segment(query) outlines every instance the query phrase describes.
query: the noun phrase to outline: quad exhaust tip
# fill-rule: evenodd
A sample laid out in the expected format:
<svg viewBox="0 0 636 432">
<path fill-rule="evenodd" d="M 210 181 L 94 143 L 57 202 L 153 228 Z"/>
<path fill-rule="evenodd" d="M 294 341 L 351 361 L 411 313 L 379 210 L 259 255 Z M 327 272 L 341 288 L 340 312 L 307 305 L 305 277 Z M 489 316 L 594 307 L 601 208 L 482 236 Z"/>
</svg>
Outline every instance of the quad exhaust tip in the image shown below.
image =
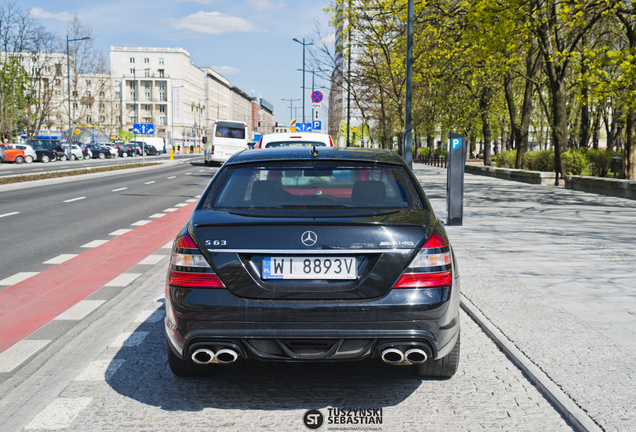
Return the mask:
<svg viewBox="0 0 636 432">
<path fill-rule="evenodd" d="M 420 364 L 425 362 L 428 358 L 427 352 L 419 348 L 413 348 L 404 352 L 396 348 L 389 348 L 382 351 L 381 358 L 385 363 L 393 365 L 401 365 Z"/>
<path fill-rule="evenodd" d="M 214 363 L 229 364 L 235 362 L 239 357 L 236 351 L 229 349 L 221 349 L 215 354 L 212 350 L 203 348 L 202 349 L 198 349 L 193 353 L 191 357 L 194 362 L 201 365 Z"/>
</svg>

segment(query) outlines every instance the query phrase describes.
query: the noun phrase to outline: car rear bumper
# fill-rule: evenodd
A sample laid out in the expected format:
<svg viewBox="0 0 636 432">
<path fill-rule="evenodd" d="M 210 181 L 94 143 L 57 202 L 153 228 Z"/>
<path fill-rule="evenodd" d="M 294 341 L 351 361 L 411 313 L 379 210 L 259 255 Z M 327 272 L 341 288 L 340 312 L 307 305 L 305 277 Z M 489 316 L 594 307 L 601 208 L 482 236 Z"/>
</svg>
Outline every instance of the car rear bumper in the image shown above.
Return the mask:
<svg viewBox="0 0 636 432">
<path fill-rule="evenodd" d="M 206 304 L 190 303 L 204 296 L 195 289 L 168 288 L 166 299 L 166 313 L 165 328 L 169 344 L 179 357 L 189 357 L 195 349 L 202 347 L 231 347 L 239 352 L 241 356 L 264 360 L 287 361 L 320 360 L 357 360 L 369 357 L 378 357 L 385 346 L 426 346 L 434 358 L 440 358 L 448 354 L 454 345 L 459 329 L 459 277 L 451 287 L 430 289 L 393 290 L 387 295 L 378 299 L 351 301 L 288 301 L 255 300 L 239 298 L 224 290 L 205 290 Z M 182 299 L 178 304 L 174 298 Z M 294 350 L 295 344 L 301 348 Z M 306 346 L 316 346 L 313 350 Z"/>
</svg>

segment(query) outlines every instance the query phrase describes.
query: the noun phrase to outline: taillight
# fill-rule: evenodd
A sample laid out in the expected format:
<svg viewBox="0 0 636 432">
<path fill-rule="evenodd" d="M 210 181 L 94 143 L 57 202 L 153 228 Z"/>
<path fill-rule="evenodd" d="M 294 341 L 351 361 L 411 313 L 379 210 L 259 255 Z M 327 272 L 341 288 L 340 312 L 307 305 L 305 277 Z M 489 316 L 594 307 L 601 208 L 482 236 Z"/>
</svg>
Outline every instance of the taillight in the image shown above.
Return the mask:
<svg viewBox="0 0 636 432">
<path fill-rule="evenodd" d="M 190 236 L 187 234 L 176 239 L 173 246 L 168 275 L 168 284 L 174 286 L 197 288 L 210 288 L 225 289 L 224 285 L 215 273 Z"/>
<path fill-rule="evenodd" d="M 447 286 L 452 284 L 452 259 L 449 245 L 447 240 L 440 236 L 433 234 L 427 241 L 404 273 L 392 288 L 397 289 L 430 288 L 435 287 Z"/>
</svg>

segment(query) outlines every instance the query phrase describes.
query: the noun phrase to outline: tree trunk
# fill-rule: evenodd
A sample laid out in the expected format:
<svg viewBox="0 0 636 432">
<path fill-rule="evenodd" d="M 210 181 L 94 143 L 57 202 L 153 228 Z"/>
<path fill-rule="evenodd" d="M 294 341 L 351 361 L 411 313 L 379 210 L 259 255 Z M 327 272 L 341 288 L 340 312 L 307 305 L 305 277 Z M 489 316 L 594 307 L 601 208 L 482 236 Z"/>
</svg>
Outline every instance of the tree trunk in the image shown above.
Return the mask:
<svg viewBox="0 0 636 432">
<path fill-rule="evenodd" d="M 627 117 L 625 146 L 623 162 L 623 168 L 624 178 L 628 180 L 636 180 L 636 108 L 632 105 L 630 105 Z M 636 77 L 634 77 L 630 83 L 629 90 L 632 95 L 636 93 Z"/>
<path fill-rule="evenodd" d="M 567 149 L 567 97 L 566 84 L 564 79 L 558 79 L 550 82 L 552 90 L 552 113 L 554 129 L 553 130 L 553 141 L 555 153 L 555 185 L 559 186 L 559 175 L 564 176 L 567 172 L 564 161 L 562 160 L 561 156 Z"/>
<path fill-rule="evenodd" d="M 508 120 L 505 116 L 502 120 L 502 126 L 501 141 L 502 151 L 505 150 L 510 150 L 510 142 L 508 136 L 508 124 L 507 120 Z"/>
<path fill-rule="evenodd" d="M 485 86 L 482 90 L 479 102 L 480 113 L 482 121 L 482 127 L 484 142 L 484 166 L 492 166 L 491 151 L 491 127 L 489 117 L 489 112 L 491 97 L 491 90 L 489 87 Z"/>
</svg>

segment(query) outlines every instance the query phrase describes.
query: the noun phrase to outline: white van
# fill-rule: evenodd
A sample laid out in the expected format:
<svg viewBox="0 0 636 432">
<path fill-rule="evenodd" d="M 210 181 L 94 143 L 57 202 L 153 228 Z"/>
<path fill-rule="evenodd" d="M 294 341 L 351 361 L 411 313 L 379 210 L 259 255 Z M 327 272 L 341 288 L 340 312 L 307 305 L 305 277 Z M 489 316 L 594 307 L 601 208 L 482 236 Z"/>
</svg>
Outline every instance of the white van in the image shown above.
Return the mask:
<svg viewBox="0 0 636 432">
<path fill-rule="evenodd" d="M 228 160 L 232 155 L 241 150 L 248 149 L 248 137 L 247 124 L 243 122 L 224 120 L 218 120 L 214 125 L 211 131 L 206 132 L 206 141 L 204 147 L 204 163 L 211 166 L 217 164 L 221 164 Z"/>
</svg>

